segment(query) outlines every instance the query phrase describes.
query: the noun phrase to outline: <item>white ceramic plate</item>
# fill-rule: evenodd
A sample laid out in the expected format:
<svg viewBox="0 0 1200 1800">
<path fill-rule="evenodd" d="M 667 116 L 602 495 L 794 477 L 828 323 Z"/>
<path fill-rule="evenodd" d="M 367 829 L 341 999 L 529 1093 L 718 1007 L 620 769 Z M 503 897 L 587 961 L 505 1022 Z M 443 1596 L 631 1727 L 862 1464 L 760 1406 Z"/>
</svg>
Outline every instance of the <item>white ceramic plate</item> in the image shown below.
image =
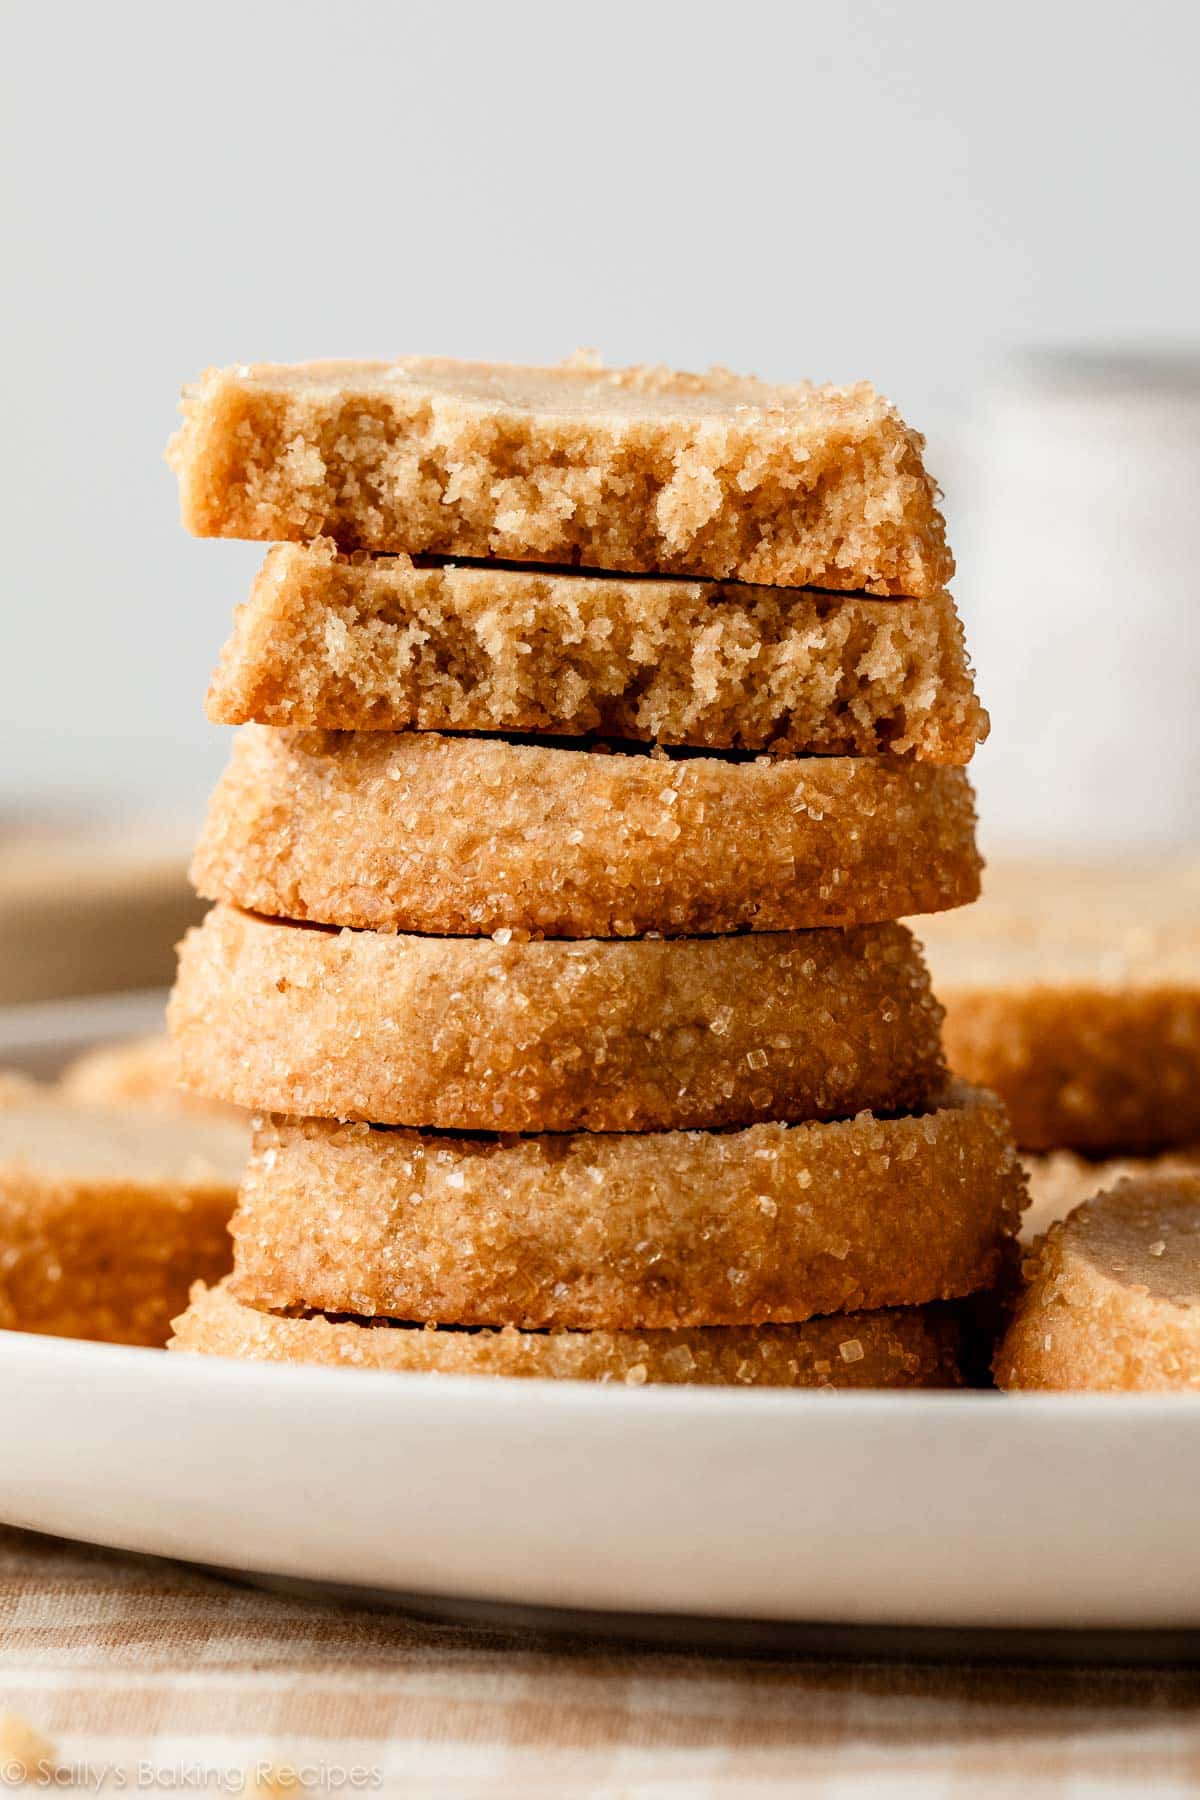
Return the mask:
<svg viewBox="0 0 1200 1800">
<path fill-rule="evenodd" d="M 441 1611 L 546 1607 L 619 1614 L 894 1627 L 1194 1630 L 1200 1628 L 1200 1400 L 1148 1398 L 856 1395 L 592 1386 L 245 1365 L 0 1332 L 0 1519 L 127 1550 L 184 1558 L 254 1575 L 421 1597 Z M 159 1001 L 86 1002 L 72 1023 L 57 1006 L 59 1037 L 0 1019 L 0 1062 L 36 1042 L 43 1065 L 113 1027 L 143 1029 Z"/>
</svg>

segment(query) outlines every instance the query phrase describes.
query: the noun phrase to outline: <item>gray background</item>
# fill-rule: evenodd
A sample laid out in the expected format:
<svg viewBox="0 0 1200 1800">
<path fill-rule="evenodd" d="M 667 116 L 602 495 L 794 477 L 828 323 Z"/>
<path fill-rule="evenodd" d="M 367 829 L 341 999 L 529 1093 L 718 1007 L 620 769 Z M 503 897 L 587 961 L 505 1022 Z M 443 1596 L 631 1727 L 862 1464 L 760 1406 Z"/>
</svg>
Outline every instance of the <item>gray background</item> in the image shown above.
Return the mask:
<svg viewBox="0 0 1200 1800">
<path fill-rule="evenodd" d="M 720 362 L 775 378 L 874 379 L 929 436 L 963 570 L 955 589 L 971 619 L 971 435 L 989 370 L 1022 343 L 1153 344 L 1186 338 L 1197 318 L 1195 69 L 1200 52 L 1200 12 L 1190 5 L 1004 4 L 663 5 L 224 3 L 7 6 L 4 55 L 4 421 L 3 796 L 73 793 L 165 807 L 191 820 L 225 753 L 200 704 L 207 673 L 262 550 L 186 538 L 162 457 L 180 383 L 213 362 L 411 351 L 547 361 L 587 344 L 614 361 Z"/>
</svg>

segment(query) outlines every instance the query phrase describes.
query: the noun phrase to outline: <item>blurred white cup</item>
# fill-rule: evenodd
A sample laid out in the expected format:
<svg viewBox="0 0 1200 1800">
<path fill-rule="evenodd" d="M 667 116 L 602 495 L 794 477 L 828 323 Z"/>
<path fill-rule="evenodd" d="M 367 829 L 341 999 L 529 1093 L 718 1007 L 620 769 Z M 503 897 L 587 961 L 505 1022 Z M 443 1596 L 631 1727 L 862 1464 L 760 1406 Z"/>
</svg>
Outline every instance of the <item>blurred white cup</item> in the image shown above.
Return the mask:
<svg viewBox="0 0 1200 1800">
<path fill-rule="evenodd" d="M 967 522 L 956 587 L 993 732 L 975 764 L 985 845 L 1071 851 L 1167 846 L 1200 842 L 1200 357 L 1038 353 L 1010 365 L 993 381 L 967 450 Z"/>
</svg>

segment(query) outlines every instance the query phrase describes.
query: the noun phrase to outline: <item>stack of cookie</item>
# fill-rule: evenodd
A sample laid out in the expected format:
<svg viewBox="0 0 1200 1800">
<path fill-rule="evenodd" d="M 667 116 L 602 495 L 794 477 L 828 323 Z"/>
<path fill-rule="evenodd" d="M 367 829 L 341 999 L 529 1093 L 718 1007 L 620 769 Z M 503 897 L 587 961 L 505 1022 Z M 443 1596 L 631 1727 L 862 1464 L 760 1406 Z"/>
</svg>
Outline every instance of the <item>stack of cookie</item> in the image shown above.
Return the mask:
<svg viewBox="0 0 1200 1800">
<path fill-rule="evenodd" d="M 935 1303 L 988 1286 L 1000 1268 L 1024 1192 L 1002 1111 L 988 1095 L 946 1085 L 938 1006 L 904 915 L 963 905 L 979 891 L 972 797 L 963 768 L 984 728 L 946 580 L 952 568 L 920 440 L 869 388 L 827 389 L 576 364 L 544 371 L 413 359 L 213 371 L 188 393 L 174 453 L 186 522 L 197 534 L 279 539 L 242 610 L 209 699 L 213 717 L 245 726 L 214 800 L 193 873 L 213 912 L 184 942 L 170 1020 L 187 1086 L 262 1112 L 234 1223 L 235 1273 L 177 1321 L 176 1348 L 289 1360 L 641 1381 L 934 1386 L 958 1379 L 957 1320 Z"/>
</svg>

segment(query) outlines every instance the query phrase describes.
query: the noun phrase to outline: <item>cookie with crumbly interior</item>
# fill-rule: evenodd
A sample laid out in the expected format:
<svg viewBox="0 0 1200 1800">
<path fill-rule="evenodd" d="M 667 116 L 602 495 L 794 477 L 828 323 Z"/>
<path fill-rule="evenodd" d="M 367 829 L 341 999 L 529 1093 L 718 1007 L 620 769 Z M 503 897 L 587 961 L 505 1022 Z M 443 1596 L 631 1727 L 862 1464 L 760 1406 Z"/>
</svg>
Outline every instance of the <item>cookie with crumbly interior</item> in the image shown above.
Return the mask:
<svg viewBox="0 0 1200 1800">
<path fill-rule="evenodd" d="M 918 931 L 927 949 L 936 990 L 946 1007 L 946 1050 L 956 1074 L 997 1091 L 1008 1107 L 1019 1145 L 1034 1151 L 1066 1147 L 1096 1157 L 1164 1150 L 1200 1140 L 1200 859 L 1141 856 L 1122 862 L 1056 860 L 997 862 L 990 864 L 983 899 L 965 913 L 921 920 Z"/>
<path fill-rule="evenodd" d="M 885 759 L 825 758 L 743 762 L 708 756 L 671 758 L 426 733 L 305 733 L 251 725 L 236 736 L 231 760 L 213 796 L 191 870 L 199 893 L 274 917 L 379 930 L 477 936 L 498 931 L 561 938 L 627 937 L 653 932 L 672 937 L 872 923 L 973 901 L 980 885 L 973 796 L 964 771 Z"/>
<path fill-rule="evenodd" d="M 900 926 L 694 939 L 509 943 L 322 929 L 269 921 L 218 904 L 183 942 L 169 1020 L 185 1087 L 258 1110 L 465 1131 L 666 1130 L 921 1108 L 943 1087 L 939 1010 L 910 933 Z"/>
<path fill-rule="evenodd" d="M 11 1076 L 0 1083 L 0 1328 L 61 1336 L 161 1347 L 194 1278 L 219 1279 L 232 1263 L 228 1225 L 249 1140 L 246 1126 L 145 1105 L 86 1102 Z"/>
<path fill-rule="evenodd" d="M 416 566 L 408 556 L 339 555 L 331 541 L 274 546 L 236 618 L 208 694 L 208 715 L 217 722 L 360 731 L 405 729 L 590 735 L 714 749 L 866 756 L 888 754 L 941 764 L 966 764 L 988 732 L 988 717 L 978 702 L 954 601 L 944 592 L 922 600 L 882 600 L 831 593 L 481 565 Z"/>
<path fill-rule="evenodd" d="M 167 454 L 179 478 L 184 525 L 198 535 L 302 542 L 329 535 L 343 548 L 510 560 L 929 597 L 945 585 L 953 570 L 934 483 L 923 465 L 924 440 L 869 386 L 776 386 L 716 369 L 705 375 L 575 364 L 546 368 L 405 356 L 393 362 L 337 361 L 211 369 L 183 392 L 183 423 Z"/>
<path fill-rule="evenodd" d="M 1022 1160 L 1029 1186 L 1030 1204 L 1022 1219 L 1021 1242 L 1029 1244 L 1084 1201 L 1116 1185 L 1122 1179 L 1200 1173 L 1200 1142 L 1149 1158 L 1128 1157 L 1094 1161 L 1063 1149 L 1040 1154 L 1025 1154 Z"/>
<path fill-rule="evenodd" d="M 609 1383 L 824 1388 L 948 1388 L 963 1385 L 959 1362 L 962 1328 L 952 1310 L 942 1308 L 893 1310 L 815 1319 L 796 1325 L 656 1331 L 522 1332 L 512 1327 L 485 1329 L 422 1328 L 383 1320 L 285 1316 L 257 1311 L 239 1302 L 224 1284 L 213 1288 L 197 1282 L 188 1309 L 175 1322 L 168 1350 L 272 1362 L 451 1375 L 484 1375 Z"/>
<path fill-rule="evenodd" d="M 316 1311 L 534 1329 L 661 1328 L 796 1322 L 816 1314 L 950 1299 L 993 1283 L 1025 1200 L 1024 1183 L 1002 1110 L 991 1096 L 959 1089 L 926 1114 L 791 1126 L 767 1124 L 721 1133 L 572 1134 L 476 1140 L 314 1120 L 265 1120 L 258 1127 L 232 1227 L 236 1258 L 230 1292 L 260 1309 Z"/>
<path fill-rule="evenodd" d="M 1200 1173 L 1124 1180 L 1074 1210 L 1065 1220 L 1054 1225 L 1026 1259 L 1026 1284 L 993 1365 L 998 1385 L 1008 1389 L 1200 1392 Z"/>
</svg>

